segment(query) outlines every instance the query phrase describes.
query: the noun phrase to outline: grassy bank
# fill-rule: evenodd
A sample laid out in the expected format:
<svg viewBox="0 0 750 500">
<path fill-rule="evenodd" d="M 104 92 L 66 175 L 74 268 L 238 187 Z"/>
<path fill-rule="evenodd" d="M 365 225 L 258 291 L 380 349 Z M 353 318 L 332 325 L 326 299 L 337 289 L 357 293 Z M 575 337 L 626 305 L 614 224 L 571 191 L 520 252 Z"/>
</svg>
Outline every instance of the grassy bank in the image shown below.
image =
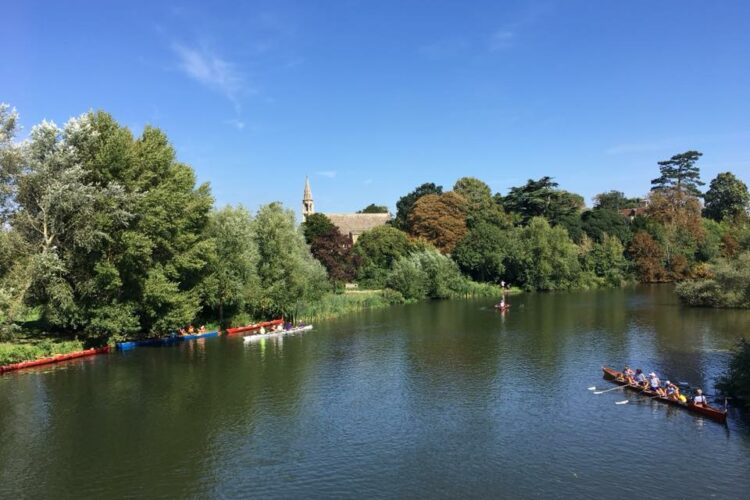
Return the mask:
<svg viewBox="0 0 750 500">
<path fill-rule="evenodd" d="M 296 318 L 307 323 L 315 320 L 330 319 L 349 313 L 370 309 L 384 308 L 394 304 L 403 302 L 403 298 L 383 290 L 364 290 L 340 294 L 327 294 L 318 301 L 302 306 Z"/>
<path fill-rule="evenodd" d="M 0 365 L 3 365 L 38 359 L 83 350 L 84 346 L 82 342 L 78 340 L 27 339 L 21 339 L 12 343 L 0 343 Z"/>
</svg>

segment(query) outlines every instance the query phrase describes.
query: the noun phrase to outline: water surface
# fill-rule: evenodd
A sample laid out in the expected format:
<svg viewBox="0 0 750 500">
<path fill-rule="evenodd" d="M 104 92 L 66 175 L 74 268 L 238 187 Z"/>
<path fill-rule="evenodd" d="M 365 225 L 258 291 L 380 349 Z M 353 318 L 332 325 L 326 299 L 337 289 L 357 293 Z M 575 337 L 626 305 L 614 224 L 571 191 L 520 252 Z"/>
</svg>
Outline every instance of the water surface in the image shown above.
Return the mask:
<svg viewBox="0 0 750 500">
<path fill-rule="evenodd" d="M 492 309 L 490 300 L 433 302 L 373 311 L 319 324 L 312 333 L 246 345 L 241 338 L 206 339 L 173 347 L 143 348 L 0 377 L 0 498 L 147 497 L 424 497 L 439 498 L 474 497 L 683 498 L 696 494 L 718 498 L 750 498 L 750 428 L 733 412 L 726 427 L 674 408 L 617 391 L 594 396 L 587 387 L 613 388 L 601 378 L 600 366 L 629 364 L 713 390 L 713 379 L 724 369 L 732 342 L 750 327 L 749 312 L 684 309 L 675 301 L 668 285 L 624 290 L 524 295 L 511 298 L 512 310 L 503 316 Z M 614 405 L 627 398 L 631 404 Z"/>
</svg>

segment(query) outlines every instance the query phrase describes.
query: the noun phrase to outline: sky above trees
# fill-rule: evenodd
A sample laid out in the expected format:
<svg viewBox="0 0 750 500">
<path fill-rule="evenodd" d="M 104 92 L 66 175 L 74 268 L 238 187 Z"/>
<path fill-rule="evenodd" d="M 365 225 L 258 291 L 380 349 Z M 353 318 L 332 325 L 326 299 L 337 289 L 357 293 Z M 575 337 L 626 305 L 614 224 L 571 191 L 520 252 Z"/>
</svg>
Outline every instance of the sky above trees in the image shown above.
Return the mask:
<svg viewBox="0 0 750 500">
<path fill-rule="evenodd" d="M 169 5 L 150 2 L 11 2 L 4 6 L 0 42 L 6 49 L 0 71 L 0 100 L 17 107 L 27 135 L 31 126 L 46 118 L 62 124 L 69 116 L 103 108 L 139 135 L 146 123 L 161 127 L 172 140 L 179 159 L 195 167 L 199 181 L 210 181 L 218 205 L 240 202 L 252 209 L 277 199 L 298 211 L 305 174 L 310 175 L 317 209 L 327 212 L 356 211 L 371 203 L 388 205 L 393 212 L 399 196 L 426 182 L 450 186 L 457 177 L 476 176 L 504 195 L 511 186 L 523 186 L 527 179 L 552 176 L 563 190 L 583 194 L 589 207 L 595 194 L 616 189 L 631 197 L 645 195 L 658 171 L 656 162 L 691 149 L 702 151 L 701 172 L 705 183 L 726 170 L 750 181 L 750 116 L 749 5 L 741 1 L 592 2 L 568 1 L 454 2 L 306 2 L 184 2 Z"/>
</svg>

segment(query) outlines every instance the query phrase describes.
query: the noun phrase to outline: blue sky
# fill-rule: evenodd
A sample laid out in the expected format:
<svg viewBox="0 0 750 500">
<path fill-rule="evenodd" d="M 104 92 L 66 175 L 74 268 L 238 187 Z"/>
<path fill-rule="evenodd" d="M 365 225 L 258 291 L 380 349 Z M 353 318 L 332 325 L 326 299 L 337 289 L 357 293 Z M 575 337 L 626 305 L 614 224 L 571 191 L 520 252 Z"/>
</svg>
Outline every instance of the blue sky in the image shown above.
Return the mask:
<svg viewBox="0 0 750 500">
<path fill-rule="evenodd" d="M 705 181 L 728 169 L 750 183 L 750 2 L 741 1 L 450 1 L 305 1 L 293 2 L 11 2 L 5 5 L 0 41 L 5 49 L 0 67 L 0 100 L 16 106 L 26 131 L 44 118 L 60 122 L 91 109 L 104 109 L 138 134 L 147 123 L 165 129 L 181 159 L 194 167 L 201 181 L 210 181 L 218 205 L 241 203 L 253 209 L 275 199 L 298 211 L 305 177 L 309 174 L 318 211 L 354 211 L 372 202 L 394 207 L 398 197 L 429 180 L 449 187 L 463 175 L 479 176 L 498 192 L 548 174 L 563 187 L 590 198 L 598 192 L 615 189 L 642 196 L 657 173 L 657 161 L 690 148 L 705 153 L 700 163 Z"/>
</svg>

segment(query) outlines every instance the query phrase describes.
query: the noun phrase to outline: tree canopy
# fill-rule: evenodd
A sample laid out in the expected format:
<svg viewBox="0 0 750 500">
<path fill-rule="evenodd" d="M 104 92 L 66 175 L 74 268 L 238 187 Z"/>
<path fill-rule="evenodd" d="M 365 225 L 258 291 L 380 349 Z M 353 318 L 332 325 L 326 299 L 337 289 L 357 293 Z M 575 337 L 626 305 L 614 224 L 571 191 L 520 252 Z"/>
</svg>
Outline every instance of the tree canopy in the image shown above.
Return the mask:
<svg viewBox="0 0 750 500">
<path fill-rule="evenodd" d="M 701 152 L 691 150 L 686 152 L 672 156 L 669 160 L 658 161 L 661 176 L 651 181 L 653 190 L 664 190 L 673 189 L 682 194 L 688 194 L 694 196 L 701 196 L 700 187 L 705 184 L 700 180 L 700 171 L 696 164 L 702 155 Z"/>
<path fill-rule="evenodd" d="M 381 205 L 377 205 L 373 203 L 369 205 L 356 213 L 369 214 L 385 214 L 389 213 L 388 207 Z"/>
<path fill-rule="evenodd" d="M 724 172 L 719 174 L 709 183 L 709 188 L 704 197 L 705 205 L 703 213 L 706 217 L 718 221 L 726 219 L 735 219 L 741 217 L 746 217 L 750 206 L 750 196 L 747 185 L 730 172 Z"/>
<path fill-rule="evenodd" d="M 443 253 L 450 253 L 459 241 L 463 238 L 467 231 L 466 222 L 466 213 L 467 207 L 465 198 L 454 192 L 448 192 L 440 195 L 434 194 L 426 195 L 418 199 L 410 213 L 408 223 L 410 232 L 413 236 L 427 240 Z"/>
<path fill-rule="evenodd" d="M 392 224 L 395 227 L 405 231 L 408 230 L 408 219 L 414 205 L 419 198 L 428 194 L 442 194 L 443 190 L 442 186 L 436 185 L 433 183 L 424 183 L 416 188 L 411 192 L 401 197 L 396 204 L 397 212 Z"/>
</svg>

